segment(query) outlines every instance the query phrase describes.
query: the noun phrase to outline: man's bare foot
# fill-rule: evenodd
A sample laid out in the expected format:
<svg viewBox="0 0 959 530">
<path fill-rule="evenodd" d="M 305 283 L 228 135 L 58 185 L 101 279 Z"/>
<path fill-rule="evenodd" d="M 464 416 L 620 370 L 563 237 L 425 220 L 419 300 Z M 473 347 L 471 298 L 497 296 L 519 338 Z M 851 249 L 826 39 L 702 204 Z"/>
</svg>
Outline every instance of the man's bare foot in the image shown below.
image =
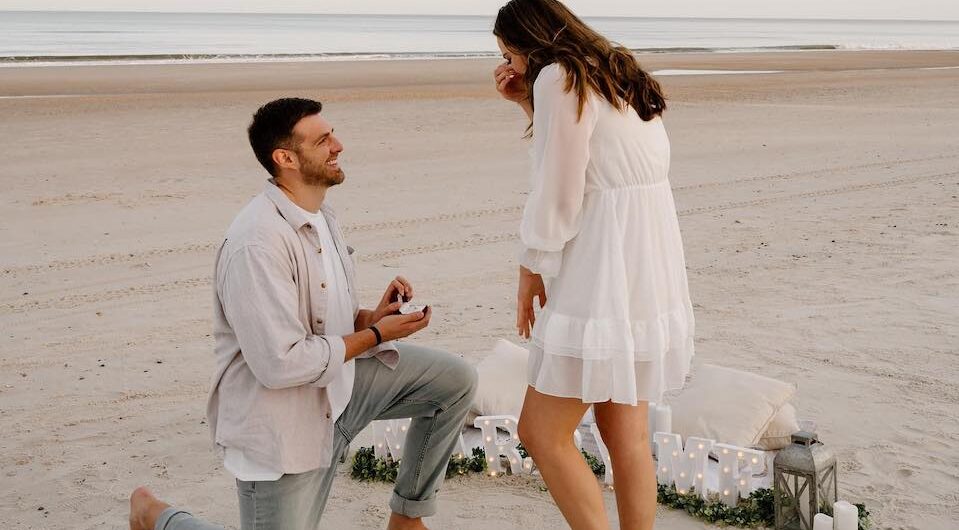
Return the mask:
<svg viewBox="0 0 959 530">
<path fill-rule="evenodd" d="M 129 524 L 131 530 L 154 530 L 156 522 L 160 515 L 169 505 L 160 501 L 145 487 L 139 487 L 132 492 L 130 499 L 130 509 Z"/>
<path fill-rule="evenodd" d="M 391 516 L 386 530 L 429 530 L 423 523 L 421 518 L 412 518 L 393 512 Z"/>
</svg>

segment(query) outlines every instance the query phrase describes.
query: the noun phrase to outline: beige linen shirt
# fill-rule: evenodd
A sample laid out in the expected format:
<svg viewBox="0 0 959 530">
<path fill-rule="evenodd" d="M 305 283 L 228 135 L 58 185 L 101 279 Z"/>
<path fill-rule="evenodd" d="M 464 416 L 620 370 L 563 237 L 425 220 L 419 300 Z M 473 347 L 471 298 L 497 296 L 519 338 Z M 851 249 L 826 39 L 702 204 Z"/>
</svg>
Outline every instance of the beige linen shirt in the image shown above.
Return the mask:
<svg viewBox="0 0 959 530">
<path fill-rule="evenodd" d="M 334 428 L 326 386 L 339 375 L 345 359 L 345 344 L 341 336 L 324 335 L 324 317 L 329 296 L 321 252 L 335 252 L 345 269 L 349 291 L 355 320 L 359 307 L 354 285 L 355 264 L 332 210 L 325 205 L 321 209 L 329 225 L 335 248 L 322 248 L 317 231 L 304 214 L 271 179 L 264 191 L 251 200 L 234 219 L 218 252 L 214 276 L 215 296 L 214 310 L 215 374 L 206 410 L 215 446 L 221 450 L 226 447 L 236 448 L 252 461 L 287 474 L 300 473 L 331 465 Z M 375 356 L 388 366 L 395 367 L 399 355 L 391 343 L 385 343 L 362 356 Z"/>
</svg>

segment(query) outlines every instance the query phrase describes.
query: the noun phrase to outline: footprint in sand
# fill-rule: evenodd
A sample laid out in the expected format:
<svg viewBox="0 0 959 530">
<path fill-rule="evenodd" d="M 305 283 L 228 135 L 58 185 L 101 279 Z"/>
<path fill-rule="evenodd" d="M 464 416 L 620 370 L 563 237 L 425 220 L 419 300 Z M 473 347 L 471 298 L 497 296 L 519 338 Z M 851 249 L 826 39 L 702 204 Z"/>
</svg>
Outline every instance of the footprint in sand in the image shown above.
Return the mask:
<svg viewBox="0 0 959 530">
<path fill-rule="evenodd" d="M 901 468 L 897 470 L 897 475 L 900 477 L 904 478 L 908 478 L 912 477 L 915 473 L 913 470 L 905 468 Z"/>
</svg>

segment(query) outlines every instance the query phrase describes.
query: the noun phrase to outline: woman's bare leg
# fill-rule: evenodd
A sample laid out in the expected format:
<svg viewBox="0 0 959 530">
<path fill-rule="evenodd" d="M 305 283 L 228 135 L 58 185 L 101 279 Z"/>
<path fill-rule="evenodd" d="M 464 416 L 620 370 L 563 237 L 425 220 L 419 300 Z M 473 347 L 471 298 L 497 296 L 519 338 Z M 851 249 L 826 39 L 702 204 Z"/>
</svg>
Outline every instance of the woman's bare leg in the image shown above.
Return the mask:
<svg viewBox="0 0 959 530">
<path fill-rule="evenodd" d="M 589 406 L 577 399 L 562 398 L 541 394 L 531 387 L 527 391 L 518 428 L 520 439 L 541 472 L 553 498 L 572 530 L 609 530 L 609 525 L 603 503 L 601 491 L 596 478 L 575 445 L 573 434 Z"/>
<path fill-rule="evenodd" d="M 614 483 L 621 530 L 650 530 L 654 527 L 657 499 L 657 485 L 655 469 L 650 448 L 647 418 L 648 412 L 648 403 L 642 402 L 637 406 L 632 406 L 608 402 L 594 404 L 594 412 L 597 424 L 604 442 L 608 448 L 613 469 Z"/>
</svg>

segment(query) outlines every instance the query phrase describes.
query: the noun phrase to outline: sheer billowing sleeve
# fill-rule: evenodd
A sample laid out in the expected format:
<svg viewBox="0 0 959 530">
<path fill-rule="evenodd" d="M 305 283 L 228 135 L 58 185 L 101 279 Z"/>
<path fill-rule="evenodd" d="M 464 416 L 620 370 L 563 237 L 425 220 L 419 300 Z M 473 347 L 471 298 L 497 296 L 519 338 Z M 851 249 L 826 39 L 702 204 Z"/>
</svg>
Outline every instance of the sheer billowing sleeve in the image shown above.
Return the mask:
<svg viewBox="0 0 959 530">
<path fill-rule="evenodd" d="M 520 235 L 523 247 L 520 257 L 520 264 L 546 277 L 558 276 L 564 247 L 578 232 L 586 182 L 586 170 L 589 160 L 589 141 L 596 122 L 595 111 L 589 102 L 585 105 L 582 117 L 578 117 L 578 97 L 575 91 L 566 92 L 566 73 L 559 65 L 553 64 L 542 69 L 534 85 L 534 101 L 532 161 L 532 188 L 526 203 L 520 229 Z"/>
</svg>

